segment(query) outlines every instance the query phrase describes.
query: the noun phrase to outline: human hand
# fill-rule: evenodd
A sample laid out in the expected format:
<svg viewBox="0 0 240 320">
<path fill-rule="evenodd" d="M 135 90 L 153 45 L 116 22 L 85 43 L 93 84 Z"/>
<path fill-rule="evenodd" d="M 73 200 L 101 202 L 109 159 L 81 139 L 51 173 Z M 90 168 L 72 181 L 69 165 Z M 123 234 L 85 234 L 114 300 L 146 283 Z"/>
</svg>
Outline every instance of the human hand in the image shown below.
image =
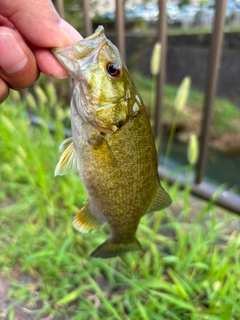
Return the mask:
<svg viewBox="0 0 240 320">
<path fill-rule="evenodd" d="M 76 30 L 59 16 L 50 0 L 16 0 L 12 1 L 6 0 L 0 0 L 0 103 L 6 99 L 9 93 L 9 88 L 17 90 L 26 88 L 33 84 L 37 79 L 40 71 L 56 78 L 66 78 L 68 73 L 55 58 L 51 52 L 50 48 L 70 45 L 74 42 L 79 41 L 82 37 Z"/>
</svg>

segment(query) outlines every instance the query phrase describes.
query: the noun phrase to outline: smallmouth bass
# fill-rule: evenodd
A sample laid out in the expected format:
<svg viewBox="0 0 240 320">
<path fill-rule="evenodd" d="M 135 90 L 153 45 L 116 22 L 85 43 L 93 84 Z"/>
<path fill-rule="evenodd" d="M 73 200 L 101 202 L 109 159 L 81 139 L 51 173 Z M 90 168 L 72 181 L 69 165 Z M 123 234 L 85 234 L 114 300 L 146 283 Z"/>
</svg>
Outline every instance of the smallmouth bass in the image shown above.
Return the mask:
<svg viewBox="0 0 240 320">
<path fill-rule="evenodd" d="M 73 94 L 71 102 L 71 114 L 72 136 L 61 144 L 60 149 L 63 153 L 55 169 L 55 176 L 79 171 L 80 177 L 85 187 L 88 197 L 87 202 L 74 219 L 73 224 L 74 228 L 81 232 L 87 232 L 97 230 L 103 223 L 107 222 L 111 231 L 109 239 L 97 248 L 90 256 L 105 258 L 121 255 L 129 251 L 139 250 L 141 247 L 135 235 L 140 219 L 144 214 L 162 209 L 170 205 L 171 199 L 160 183 L 157 170 L 157 157 L 151 128 L 143 102 L 117 49 L 105 36 L 103 27 L 99 26 L 94 34 L 68 47 L 58 48 L 53 49 L 54 55 L 67 70 L 73 79 Z"/>
</svg>

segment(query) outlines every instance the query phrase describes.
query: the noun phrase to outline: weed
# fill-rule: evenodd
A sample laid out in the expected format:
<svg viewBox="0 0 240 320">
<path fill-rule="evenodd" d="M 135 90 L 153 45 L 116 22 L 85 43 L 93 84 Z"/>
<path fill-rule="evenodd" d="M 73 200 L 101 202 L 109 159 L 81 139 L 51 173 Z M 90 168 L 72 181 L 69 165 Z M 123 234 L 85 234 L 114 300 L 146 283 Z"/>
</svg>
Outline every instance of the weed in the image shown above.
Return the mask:
<svg viewBox="0 0 240 320">
<path fill-rule="evenodd" d="M 80 234 L 73 230 L 71 224 L 72 218 L 87 197 L 77 174 L 54 178 L 53 174 L 58 158 L 58 147 L 63 139 L 62 111 L 56 110 L 56 120 L 52 119 L 41 92 L 37 91 L 42 102 L 41 113 L 47 121 L 39 127 L 32 127 L 25 113 L 28 99 L 18 99 L 17 95 L 11 97 L 0 107 L 0 140 L 1 152 L 0 175 L 1 182 L 0 201 L 1 212 L 0 219 L 0 271 L 8 277 L 11 284 L 9 295 L 14 301 L 8 312 L 9 319 L 14 319 L 15 307 L 24 302 L 26 310 L 37 309 L 33 319 L 39 319 L 45 315 L 60 316 L 66 319 L 226 319 L 240 319 L 239 294 L 240 262 L 239 258 L 240 240 L 239 235 L 233 225 L 234 217 L 227 213 L 219 211 L 211 202 L 202 204 L 195 200 L 189 200 L 191 207 L 186 210 L 182 199 L 186 198 L 185 192 L 178 191 L 177 184 L 169 189 L 174 204 L 170 208 L 143 217 L 138 230 L 138 238 L 142 241 L 143 251 L 128 254 L 122 258 L 103 260 L 89 258 L 89 253 L 106 238 L 106 226 L 98 233 Z M 25 282 L 16 281 L 12 277 L 13 271 L 29 277 Z M 46 123 L 51 122 L 57 129 L 53 135 Z"/>
</svg>

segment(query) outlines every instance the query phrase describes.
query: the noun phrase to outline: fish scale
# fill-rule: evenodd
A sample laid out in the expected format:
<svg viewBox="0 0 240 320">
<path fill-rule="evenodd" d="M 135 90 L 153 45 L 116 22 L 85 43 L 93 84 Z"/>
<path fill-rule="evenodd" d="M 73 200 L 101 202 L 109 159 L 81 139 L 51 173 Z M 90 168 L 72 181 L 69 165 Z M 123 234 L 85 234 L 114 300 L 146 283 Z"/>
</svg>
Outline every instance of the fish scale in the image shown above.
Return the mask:
<svg viewBox="0 0 240 320">
<path fill-rule="evenodd" d="M 105 36 L 103 27 L 100 26 L 93 35 L 69 47 L 57 48 L 53 50 L 54 55 L 67 69 L 74 80 L 71 108 L 71 121 L 73 138 L 62 144 L 64 149 L 55 171 L 55 176 L 73 172 L 78 170 L 88 196 L 87 202 L 74 219 L 73 225 L 78 231 L 85 232 L 96 230 L 105 222 L 109 225 L 111 234 L 108 240 L 101 245 L 93 252 L 91 256 L 106 258 L 118 256 L 130 251 L 139 250 L 141 246 L 135 235 L 140 219 L 144 214 L 165 208 L 171 203 L 171 199 L 160 183 L 157 170 L 157 156 L 152 131 L 145 108 L 118 50 Z"/>
</svg>

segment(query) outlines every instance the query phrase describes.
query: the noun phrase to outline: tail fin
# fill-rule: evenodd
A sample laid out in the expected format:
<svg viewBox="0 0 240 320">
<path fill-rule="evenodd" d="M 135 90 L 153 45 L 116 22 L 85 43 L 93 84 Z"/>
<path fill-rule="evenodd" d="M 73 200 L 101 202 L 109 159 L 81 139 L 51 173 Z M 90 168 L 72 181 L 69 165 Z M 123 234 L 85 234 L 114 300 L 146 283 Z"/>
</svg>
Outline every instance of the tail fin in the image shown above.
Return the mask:
<svg viewBox="0 0 240 320">
<path fill-rule="evenodd" d="M 141 246 L 137 239 L 136 238 L 133 242 L 129 243 L 118 243 L 108 240 L 99 246 L 91 255 L 91 257 L 100 258 L 109 258 L 119 256 L 124 254 L 130 251 L 134 251 L 142 249 L 141 248 Z"/>
</svg>

